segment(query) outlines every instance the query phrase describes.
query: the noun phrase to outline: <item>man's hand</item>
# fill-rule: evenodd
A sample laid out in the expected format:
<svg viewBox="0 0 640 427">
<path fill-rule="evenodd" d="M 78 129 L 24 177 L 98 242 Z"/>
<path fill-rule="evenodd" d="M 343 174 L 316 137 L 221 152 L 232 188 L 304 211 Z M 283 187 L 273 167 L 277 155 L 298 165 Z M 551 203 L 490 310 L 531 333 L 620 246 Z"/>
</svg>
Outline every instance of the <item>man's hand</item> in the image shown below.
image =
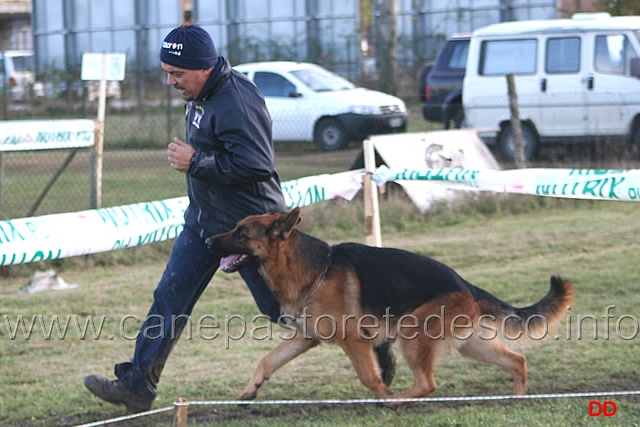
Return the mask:
<svg viewBox="0 0 640 427">
<path fill-rule="evenodd" d="M 175 136 L 173 142 L 168 145 L 167 155 L 171 168 L 184 173 L 188 172 L 190 165 L 190 161 L 195 151 L 192 147 Z"/>
</svg>

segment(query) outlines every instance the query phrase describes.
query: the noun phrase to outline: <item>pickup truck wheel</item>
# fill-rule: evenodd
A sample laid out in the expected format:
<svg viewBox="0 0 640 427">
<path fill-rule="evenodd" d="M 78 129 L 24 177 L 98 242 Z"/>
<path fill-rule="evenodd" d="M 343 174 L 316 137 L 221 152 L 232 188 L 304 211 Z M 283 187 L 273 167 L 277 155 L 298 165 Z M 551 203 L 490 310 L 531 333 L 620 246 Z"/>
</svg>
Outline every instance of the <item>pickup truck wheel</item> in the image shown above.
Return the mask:
<svg viewBox="0 0 640 427">
<path fill-rule="evenodd" d="M 319 144 L 324 151 L 333 151 L 345 148 L 348 143 L 346 136 L 345 130 L 338 120 L 329 118 L 321 120 L 316 126 L 314 133 L 314 141 Z"/>
<path fill-rule="evenodd" d="M 513 136 L 512 126 L 509 124 L 499 133 L 498 142 L 501 153 L 506 160 L 514 161 L 516 157 L 516 148 Z M 522 131 L 523 147 L 525 160 L 531 160 L 535 158 L 538 150 L 538 144 L 536 135 L 529 125 L 522 123 L 521 125 Z"/>
</svg>

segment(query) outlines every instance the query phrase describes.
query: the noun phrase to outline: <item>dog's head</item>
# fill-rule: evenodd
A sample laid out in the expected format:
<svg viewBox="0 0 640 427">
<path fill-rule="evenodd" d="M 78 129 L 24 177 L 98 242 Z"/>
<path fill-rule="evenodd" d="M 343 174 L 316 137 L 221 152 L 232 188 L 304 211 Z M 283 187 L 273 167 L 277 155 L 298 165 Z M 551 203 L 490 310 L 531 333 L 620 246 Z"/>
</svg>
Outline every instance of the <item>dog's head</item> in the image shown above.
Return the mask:
<svg viewBox="0 0 640 427">
<path fill-rule="evenodd" d="M 249 216 L 239 221 L 232 231 L 207 238 L 206 243 L 211 251 L 222 256 L 220 267 L 224 272 L 233 272 L 253 262 L 262 263 L 276 252 L 278 243 L 287 239 L 295 227 L 300 221 L 300 209 L 296 207 L 293 211 Z"/>
</svg>

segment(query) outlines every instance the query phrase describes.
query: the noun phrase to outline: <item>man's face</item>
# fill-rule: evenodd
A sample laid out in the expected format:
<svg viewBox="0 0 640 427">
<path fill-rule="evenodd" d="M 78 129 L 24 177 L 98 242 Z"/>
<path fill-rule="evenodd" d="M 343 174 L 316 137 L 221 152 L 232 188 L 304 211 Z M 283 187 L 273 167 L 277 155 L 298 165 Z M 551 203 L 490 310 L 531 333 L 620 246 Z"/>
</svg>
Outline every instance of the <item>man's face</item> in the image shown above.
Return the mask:
<svg viewBox="0 0 640 427">
<path fill-rule="evenodd" d="M 211 68 L 204 70 L 193 70 L 176 67 L 163 62 L 162 64 L 162 68 L 167 74 L 167 85 L 174 87 L 175 89 L 179 91 L 183 100 L 188 101 L 194 100 L 201 92 L 213 68 Z"/>
</svg>

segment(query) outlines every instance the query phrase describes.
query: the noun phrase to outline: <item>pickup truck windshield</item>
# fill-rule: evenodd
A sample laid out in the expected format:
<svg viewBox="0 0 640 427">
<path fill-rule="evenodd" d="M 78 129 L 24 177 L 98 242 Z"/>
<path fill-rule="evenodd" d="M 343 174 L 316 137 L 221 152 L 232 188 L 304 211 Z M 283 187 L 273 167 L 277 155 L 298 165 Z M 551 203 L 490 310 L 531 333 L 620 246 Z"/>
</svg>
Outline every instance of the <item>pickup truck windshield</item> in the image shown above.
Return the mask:
<svg viewBox="0 0 640 427">
<path fill-rule="evenodd" d="M 293 71 L 291 74 L 315 92 L 328 92 L 354 89 L 355 85 L 343 78 L 330 72 L 316 69 L 307 69 L 303 70 Z"/>
</svg>

